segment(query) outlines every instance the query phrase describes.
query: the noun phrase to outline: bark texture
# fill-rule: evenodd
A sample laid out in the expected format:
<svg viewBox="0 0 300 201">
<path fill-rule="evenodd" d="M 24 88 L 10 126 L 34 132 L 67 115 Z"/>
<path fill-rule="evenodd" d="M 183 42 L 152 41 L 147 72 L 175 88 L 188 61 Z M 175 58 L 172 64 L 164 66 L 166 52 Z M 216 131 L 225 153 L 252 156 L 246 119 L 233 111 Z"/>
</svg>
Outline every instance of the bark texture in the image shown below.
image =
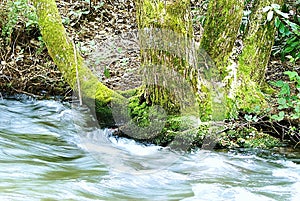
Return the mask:
<svg viewBox="0 0 300 201">
<path fill-rule="evenodd" d="M 194 51 L 192 40 L 193 36 L 193 30 L 190 12 L 190 1 L 186 0 L 167 1 L 145 0 L 146 1 L 136 0 L 137 19 L 139 31 L 139 37 L 141 48 L 141 63 L 143 70 L 145 89 L 144 96 L 148 104 L 154 104 L 162 106 L 168 113 L 172 114 L 179 113 L 180 104 L 177 99 L 183 99 L 184 91 L 187 85 L 186 81 L 190 84 L 196 93 L 196 84 L 197 80 L 193 69 L 189 67 Z"/>
<path fill-rule="evenodd" d="M 200 46 L 207 51 L 217 66 L 219 70 L 223 75 L 223 77 L 226 76 L 227 67 L 229 63 L 228 60 L 238 33 L 241 22 L 243 11 L 244 0 L 219 0 L 217 1 L 210 1 L 209 4 L 205 24 L 204 31 Z"/>
</svg>

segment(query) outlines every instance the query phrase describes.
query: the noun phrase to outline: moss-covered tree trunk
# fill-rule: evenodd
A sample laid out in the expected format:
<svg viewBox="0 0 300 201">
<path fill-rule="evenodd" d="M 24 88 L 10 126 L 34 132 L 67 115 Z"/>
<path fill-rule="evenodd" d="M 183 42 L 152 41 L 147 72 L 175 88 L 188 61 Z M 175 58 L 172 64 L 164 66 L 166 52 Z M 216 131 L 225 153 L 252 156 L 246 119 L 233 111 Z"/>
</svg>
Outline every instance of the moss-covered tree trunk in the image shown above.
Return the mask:
<svg viewBox="0 0 300 201">
<path fill-rule="evenodd" d="M 192 58 L 192 46 L 193 30 L 190 12 L 190 1 L 186 0 L 136 0 L 137 19 L 139 31 L 139 37 L 141 49 L 141 64 L 143 69 L 144 78 L 146 86 L 144 92 L 144 96 L 148 104 L 153 104 L 162 106 L 170 114 L 178 113 L 180 103 L 178 103 L 178 97 L 182 95 L 182 90 L 184 81 L 180 79 L 182 77 L 190 83 L 194 91 L 197 91 L 196 76 L 192 76 L 196 73 L 189 66 L 189 58 Z M 177 87 L 172 86 L 177 84 Z"/>
<path fill-rule="evenodd" d="M 259 85 L 263 84 L 265 75 L 266 68 L 268 63 L 274 41 L 276 27 L 275 29 L 274 22 L 275 17 L 270 21 L 267 20 L 267 12 L 263 12 L 263 8 L 272 4 L 277 4 L 281 5 L 283 2 L 283 0 L 271 0 L 259 1 L 255 1 L 250 19 L 249 27 L 248 27 L 246 35 L 244 37 L 244 46 L 242 54 L 239 60 L 239 74 L 246 75 L 253 81 L 258 83 Z"/>
<path fill-rule="evenodd" d="M 62 73 L 65 79 L 71 88 L 82 93 L 84 102 L 93 110 L 95 109 L 97 116 L 104 125 L 109 125 L 113 124 L 113 119 L 110 110 L 108 106 L 111 101 L 114 100 L 122 99 L 122 97 L 99 82 L 96 76 L 92 73 L 88 67 L 86 67 L 82 58 L 74 48 L 74 43 L 67 35 L 62 23 L 62 21 L 56 5 L 55 0 L 33 0 L 38 17 L 38 22 L 42 36 L 51 57 Z M 80 89 L 77 87 L 80 86 Z"/>
<path fill-rule="evenodd" d="M 192 88 L 194 95 L 198 102 L 198 107 L 196 111 L 199 112 L 200 118 L 205 121 L 210 120 L 220 120 L 226 118 L 226 108 L 225 93 L 220 74 L 225 74 L 228 61 L 240 25 L 243 8 L 243 1 L 211 1 L 203 39 L 201 44 L 204 49 L 196 49 L 193 43 L 193 37 L 192 22 L 190 12 L 190 1 L 164 1 L 148 0 L 144 1 L 136 0 L 137 14 L 137 19 L 140 35 L 142 64 L 147 72 L 145 77 L 146 83 L 154 83 L 146 86 L 144 96 L 148 103 L 160 105 L 170 110 L 178 112 L 178 108 L 182 107 L 181 103 L 186 101 L 179 100 L 178 105 L 178 93 L 185 97 L 186 93 L 181 89 L 185 89 L 177 80 L 177 90 L 172 94 L 170 91 L 170 79 L 176 80 L 175 76 L 167 76 L 174 70 L 184 78 Z M 154 82 L 161 79 L 162 85 Z M 209 57 L 208 53 L 212 57 L 213 63 Z M 169 83 L 169 86 L 165 86 L 164 83 Z M 217 62 L 217 65 L 212 64 Z"/>
<path fill-rule="evenodd" d="M 236 97 L 236 104 L 237 108 L 247 111 L 252 111 L 256 107 L 267 107 L 267 103 L 262 92 L 265 86 L 264 85 L 265 73 L 270 56 L 272 47 L 274 42 L 275 32 L 274 18 L 268 22 L 267 17 L 267 13 L 263 12 L 263 8 L 272 4 L 282 4 L 283 0 L 267 0 L 265 1 L 254 1 L 252 12 L 250 19 L 249 26 L 243 40 L 244 46 L 242 53 L 239 58 L 237 74 L 238 80 L 235 93 Z"/>
<path fill-rule="evenodd" d="M 202 36 L 200 47 L 204 49 L 208 53 L 215 63 L 223 77 L 226 76 L 227 67 L 230 63 L 228 61 L 235 41 L 237 37 L 243 13 L 244 4 L 244 0 L 215 0 L 209 2 L 204 29 L 203 38 Z"/>
<path fill-rule="evenodd" d="M 243 52 L 236 64 L 230 57 L 235 40 L 240 26 L 243 10 L 244 0 L 218 0 L 216 1 L 210 1 L 206 18 L 206 23 L 204 29 L 204 34 L 201 43 L 201 47 L 204 48 L 214 61 L 221 74 L 227 93 L 227 101 L 226 105 L 229 116 L 236 116 L 237 110 L 252 111 L 256 106 L 261 108 L 267 106 L 265 99 L 260 87 L 263 79 L 264 81 L 264 74 L 274 40 L 275 27 L 273 21 L 267 21 L 267 14 L 262 12 L 263 7 L 276 3 L 280 4 L 282 0 L 264 1 L 255 0 L 254 3 L 247 33 L 244 37 L 244 47 Z"/>
<path fill-rule="evenodd" d="M 237 37 L 243 13 L 244 1 L 242 0 L 218 0 L 216 1 L 210 1 L 208 7 L 203 36 L 200 42 L 200 46 L 210 57 L 214 64 L 210 64 L 210 76 L 206 76 L 206 79 L 214 80 L 218 81 L 219 85 L 219 89 L 210 89 L 211 93 L 218 93 L 222 94 L 222 98 L 223 100 L 218 103 L 217 102 L 210 106 L 213 114 L 220 113 L 216 115 L 219 120 L 236 114 L 236 108 L 233 106 L 235 101 L 233 94 L 231 91 L 232 85 L 235 84 L 237 66 L 233 65 L 233 61 L 230 60 L 234 43 Z M 218 94 L 215 96 L 217 100 Z"/>
</svg>

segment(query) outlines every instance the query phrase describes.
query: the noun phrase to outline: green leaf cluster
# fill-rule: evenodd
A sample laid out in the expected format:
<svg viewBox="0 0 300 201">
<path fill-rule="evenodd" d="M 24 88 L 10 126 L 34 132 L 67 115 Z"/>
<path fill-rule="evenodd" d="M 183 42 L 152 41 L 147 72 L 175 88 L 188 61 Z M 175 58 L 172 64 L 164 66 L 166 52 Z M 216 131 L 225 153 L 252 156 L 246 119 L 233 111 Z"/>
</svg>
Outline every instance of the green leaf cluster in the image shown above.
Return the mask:
<svg viewBox="0 0 300 201">
<path fill-rule="evenodd" d="M 280 91 L 277 98 L 278 110 L 278 114 L 272 115 L 271 118 L 275 120 L 280 121 L 282 120 L 289 115 L 291 119 L 299 119 L 300 117 L 300 77 L 297 72 L 293 71 L 287 71 L 283 73 L 288 76 L 290 81 L 286 82 L 281 80 L 275 82 L 271 82 L 272 85 L 276 87 L 280 88 Z"/>
<path fill-rule="evenodd" d="M 10 43 L 12 33 L 13 33 L 14 29 L 18 29 L 18 24 L 22 24 L 25 28 L 29 30 L 33 27 L 37 26 L 38 25 L 37 16 L 34 7 L 30 4 L 29 4 L 27 0 L 18 0 L 14 1 L 10 0 L 7 3 L 8 12 L 6 21 L 3 27 L 2 28 L 2 36 L 6 37 L 7 43 Z"/>
<path fill-rule="evenodd" d="M 293 10 L 289 11 L 286 6 L 284 7 L 283 8 L 284 12 L 280 11 L 278 7 L 274 8 L 274 11 L 278 14 L 275 18 L 275 27 L 276 27 L 278 31 L 276 41 L 275 40 L 276 43 L 273 49 L 273 55 L 275 55 L 280 54 L 281 58 L 283 61 L 287 59 L 292 63 L 296 63 L 296 61 L 300 59 L 300 18 Z M 267 12 L 271 12 L 271 9 L 270 11 Z"/>
</svg>

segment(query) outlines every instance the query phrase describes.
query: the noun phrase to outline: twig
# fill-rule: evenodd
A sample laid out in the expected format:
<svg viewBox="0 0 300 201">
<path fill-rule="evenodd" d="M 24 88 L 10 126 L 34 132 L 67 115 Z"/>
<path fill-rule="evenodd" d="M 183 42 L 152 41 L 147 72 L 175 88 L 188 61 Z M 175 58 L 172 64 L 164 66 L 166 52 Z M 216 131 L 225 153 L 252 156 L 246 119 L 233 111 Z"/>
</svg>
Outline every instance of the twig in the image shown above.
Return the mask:
<svg viewBox="0 0 300 201">
<path fill-rule="evenodd" d="M 30 96 L 34 98 L 38 98 L 41 99 L 45 97 L 43 96 L 42 96 L 34 94 L 21 90 L 16 89 L 13 87 L 11 87 L 13 90 L 21 94 L 24 94 Z"/>
<path fill-rule="evenodd" d="M 297 143 L 294 147 L 295 150 L 298 145 L 299 143 L 300 145 L 300 141 L 298 142 Z"/>
<path fill-rule="evenodd" d="M 75 44 L 73 40 L 72 39 L 74 54 L 74 56 L 76 68 L 76 78 L 78 90 L 79 102 L 80 106 L 82 106 L 82 101 L 81 90 L 79 76 L 78 67 L 77 54 Z"/>
</svg>

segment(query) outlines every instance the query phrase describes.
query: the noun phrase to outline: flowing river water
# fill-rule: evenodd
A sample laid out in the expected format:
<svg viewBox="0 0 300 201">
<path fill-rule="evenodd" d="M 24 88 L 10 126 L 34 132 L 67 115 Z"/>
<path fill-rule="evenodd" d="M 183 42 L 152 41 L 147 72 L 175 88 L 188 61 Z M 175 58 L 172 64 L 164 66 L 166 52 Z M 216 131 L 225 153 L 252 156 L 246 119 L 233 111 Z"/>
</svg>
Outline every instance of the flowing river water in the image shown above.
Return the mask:
<svg viewBox="0 0 300 201">
<path fill-rule="evenodd" d="M 88 112 L 70 107 L 70 105 L 51 100 L 46 101 L 1 99 L 0 107 L 0 200 L 76 200 L 80 201 L 91 200 L 180 200 L 188 201 L 195 200 L 212 200 L 216 201 L 227 200 L 251 200 L 260 201 L 276 200 L 281 201 L 290 200 L 295 201 L 300 199 L 300 165 L 299 152 L 287 152 L 259 150 L 237 150 L 224 152 L 220 151 L 196 150 L 190 153 L 177 153 L 170 150 L 155 146 L 145 146 L 128 139 L 117 139 L 109 135 L 110 131 L 106 129 L 102 130 L 96 127 L 88 126 L 91 118 Z"/>
</svg>

